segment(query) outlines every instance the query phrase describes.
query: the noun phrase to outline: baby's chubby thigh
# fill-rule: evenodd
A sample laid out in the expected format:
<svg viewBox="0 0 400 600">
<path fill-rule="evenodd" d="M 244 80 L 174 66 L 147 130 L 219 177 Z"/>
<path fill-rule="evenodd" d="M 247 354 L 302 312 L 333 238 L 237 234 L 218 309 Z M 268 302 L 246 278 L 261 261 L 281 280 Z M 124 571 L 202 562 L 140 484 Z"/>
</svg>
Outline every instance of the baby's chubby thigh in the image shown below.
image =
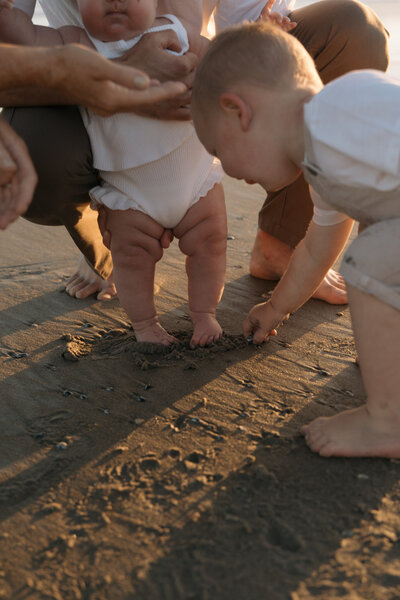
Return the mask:
<svg viewBox="0 0 400 600">
<path fill-rule="evenodd" d="M 200 198 L 195 204 L 190 207 L 176 227 L 172 229 L 173 235 L 179 239 L 179 246 L 181 250 L 185 255 L 189 256 L 197 252 L 206 245 L 206 252 L 218 254 L 226 252 L 227 228 L 227 219 L 225 201 L 223 189 L 221 184 L 217 183 L 205 196 Z"/>
<path fill-rule="evenodd" d="M 116 210 L 106 207 L 107 219 L 107 228 L 110 232 L 111 236 L 111 243 L 110 247 L 113 257 L 124 256 L 127 258 L 146 253 L 156 262 L 160 260 L 163 254 L 163 248 L 160 241 L 165 231 L 164 227 L 158 223 L 150 216 L 138 210 L 132 209 L 120 210 Z"/>
</svg>

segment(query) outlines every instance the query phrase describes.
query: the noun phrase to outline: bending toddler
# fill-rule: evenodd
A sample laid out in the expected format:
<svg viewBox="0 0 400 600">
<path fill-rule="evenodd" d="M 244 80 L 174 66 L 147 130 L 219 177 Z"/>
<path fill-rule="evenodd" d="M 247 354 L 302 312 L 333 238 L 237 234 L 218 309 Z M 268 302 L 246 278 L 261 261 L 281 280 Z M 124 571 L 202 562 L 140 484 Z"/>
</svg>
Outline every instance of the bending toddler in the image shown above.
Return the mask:
<svg viewBox="0 0 400 600">
<path fill-rule="evenodd" d="M 363 224 L 363 231 L 349 247 L 342 262 L 341 272 L 346 282 L 356 345 L 367 396 L 366 405 L 326 418 L 322 416 L 303 428 L 308 446 L 323 456 L 365 456 L 400 457 L 400 118 L 400 82 L 378 71 L 368 70 L 354 71 L 335 80 L 324 87 L 311 58 L 295 38 L 271 26 L 252 24 L 223 31 L 211 44 L 197 71 L 192 97 L 192 113 L 199 138 L 210 153 L 218 157 L 227 174 L 250 183 L 258 182 L 268 191 L 280 189 L 298 177 L 301 170 L 310 185 L 314 208 L 314 216 L 305 237 L 296 248 L 286 271 L 269 300 L 252 308 L 244 323 L 244 336 L 252 335 L 254 343 L 261 343 L 270 336 L 288 315 L 296 311 L 314 292 L 345 246 L 355 220 Z"/>
</svg>

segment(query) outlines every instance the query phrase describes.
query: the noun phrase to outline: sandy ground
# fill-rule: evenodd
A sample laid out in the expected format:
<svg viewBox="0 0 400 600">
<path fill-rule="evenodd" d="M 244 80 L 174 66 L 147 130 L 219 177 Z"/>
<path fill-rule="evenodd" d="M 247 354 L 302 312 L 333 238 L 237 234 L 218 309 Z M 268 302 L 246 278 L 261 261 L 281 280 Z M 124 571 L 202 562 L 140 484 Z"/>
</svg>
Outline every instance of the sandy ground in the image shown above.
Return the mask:
<svg viewBox="0 0 400 600">
<path fill-rule="evenodd" d="M 136 345 L 118 300 L 107 303 L 74 300 L 62 292 L 64 279 L 74 266 L 76 251 L 62 228 L 42 228 L 20 220 L 0 236 L 1 262 L 0 507 L 0 596 L 8 599 L 212 600 L 399 599 L 400 571 L 400 511 L 399 462 L 375 459 L 323 459 L 310 453 L 299 433 L 300 426 L 318 415 L 327 415 L 363 403 L 364 395 L 354 351 L 348 310 L 311 300 L 280 331 L 280 335 L 261 348 L 247 345 L 240 335 L 243 314 L 272 287 L 248 276 L 247 266 L 258 210 L 263 196 L 260 189 L 225 180 L 229 217 L 228 283 L 218 313 L 226 334 L 223 342 L 210 349 L 191 351 L 184 345 L 189 331 L 183 259 L 175 245 L 167 252 L 157 274 L 157 301 L 163 324 L 180 335 L 182 344 L 172 353 L 147 355 Z"/>
<path fill-rule="evenodd" d="M 260 189 L 225 179 L 229 221 L 227 286 L 217 314 L 226 333 L 223 342 L 210 349 L 190 351 L 186 345 L 189 328 L 183 260 L 175 244 L 166 254 L 157 272 L 157 303 L 163 324 L 178 335 L 182 343 L 172 353 L 148 355 L 136 344 L 117 299 L 107 303 L 74 300 L 62 291 L 66 276 L 72 271 L 78 255 L 67 234 L 60 228 L 42 228 L 20 220 L 0 235 L 0 562 L 0 597 L 9 600 L 311 600 L 397 600 L 400 596 L 400 464 L 397 460 L 363 459 L 323 459 L 309 452 L 298 430 L 317 415 L 329 415 L 364 403 L 365 395 L 357 366 L 348 310 L 312 300 L 281 328 L 279 336 L 260 348 L 247 345 L 241 336 L 241 323 L 248 309 L 274 287 L 249 277 L 247 264 L 263 194 Z M 400 52 L 394 54 L 392 73 L 400 66 Z M 379 7 L 393 8 L 393 2 L 380 2 Z"/>
</svg>

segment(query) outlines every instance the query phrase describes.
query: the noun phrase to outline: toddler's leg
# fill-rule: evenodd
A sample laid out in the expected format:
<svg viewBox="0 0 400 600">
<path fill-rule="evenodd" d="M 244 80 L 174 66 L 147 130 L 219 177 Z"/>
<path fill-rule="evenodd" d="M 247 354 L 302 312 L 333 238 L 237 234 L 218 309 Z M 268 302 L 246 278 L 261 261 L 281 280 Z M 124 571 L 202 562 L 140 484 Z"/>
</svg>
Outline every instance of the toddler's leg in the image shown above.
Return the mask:
<svg viewBox="0 0 400 600">
<path fill-rule="evenodd" d="M 400 371 L 399 367 L 400 347 L 400 310 L 392 307 L 348 284 L 349 300 L 356 344 L 361 371 L 367 395 L 366 405 L 356 409 L 342 412 L 335 416 L 327 418 L 319 418 L 303 428 L 306 440 L 311 449 L 323 456 L 351 456 L 400 457 Z"/>
<path fill-rule="evenodd" d="M 133 210 L 120 211 L 107 209 L 107 226 L 111 233 L 111 250 L 114 266 L 114 278 L 120 302 L 132 322 L 137 340 L 164 345 L 168 345 L 176 341 L 161 326 L 158 321 L 154 301 L 154 284 L 155 264 L 162 258 L 163 250 L 160 241 L 164 233 L 164 228 L 147 215 L 139 211 Z"/>
<path fill-rule="evenodd" d="M 185 216 L 175 229 L 174 233 L 179 240 L 179 246 L 183 253 L 187 255 L 186 264 L 186 269 L 188 277 L 188 290 L 190 314 L 194 327 L 191 346 L 204 346 L 218 340 L 222 334 L 222 330 L 216 319 L 215 312 L 223 291 L 226 266 L 227 220 L 223 189 L 221 184 L 217 184 L 209 193 L 188 210 Z"/>
</svg>

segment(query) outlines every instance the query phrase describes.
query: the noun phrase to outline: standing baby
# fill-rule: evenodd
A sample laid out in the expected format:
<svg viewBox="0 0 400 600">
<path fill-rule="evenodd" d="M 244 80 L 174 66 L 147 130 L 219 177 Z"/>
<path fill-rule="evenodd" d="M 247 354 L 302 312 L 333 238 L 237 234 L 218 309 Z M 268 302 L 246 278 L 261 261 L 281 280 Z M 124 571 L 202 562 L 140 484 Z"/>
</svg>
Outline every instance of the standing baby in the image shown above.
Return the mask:
<svg viewBox="0 0 400 600">
<path fill-rule="evenodd" d="M 114 266 L 114 278 L 119 298 L 131 321 L 138 341 L 169 345 L 175 340 L 159 323 L 154 302 L 154 286 L 155 266 L 174 237 L 178 238 L 181 251 L 186 255 L 190 315 L 193 323 L 192 347 L 209 345 L 221 338 L 222 330 L 216 318 L 216 309 L 223 292 L 226 263 L 227 220 L 223 191 L 220 183 L 223 173 L 219 164 L 200 144 L 192 124 L 188 122 L 158 121 L 133 114 L 119 114 L 104 118 L 82 108 L 82 115 L 90 137 L 95 167 L 99 170 L 101 181 L 91 192 L 93 206 L 104 205 L 107 215 L 107 227 L 111 234 L 111 250 Z M 5 0 L 0 3 L 0 36 L 2 41 L 28 45 L 49 46 L 76 43 L 95 48 L 108 58 L 116 58 L 132 47 L 145 33 L 169 28 L 175 30 L 181 47 L 173 49 L 180 55 L 189 49 L 188 29 L 182 22 L 172 15 L 156 16 L 157 0 L 77 0 L 84 28 L 67 26 L 56 29 L 34 25 L 26 13 L 12 7 L 12 2 Z M 201 55 L 208 41 L 197 34 L 191 37 L 191 50 Z"/>
</svg>

